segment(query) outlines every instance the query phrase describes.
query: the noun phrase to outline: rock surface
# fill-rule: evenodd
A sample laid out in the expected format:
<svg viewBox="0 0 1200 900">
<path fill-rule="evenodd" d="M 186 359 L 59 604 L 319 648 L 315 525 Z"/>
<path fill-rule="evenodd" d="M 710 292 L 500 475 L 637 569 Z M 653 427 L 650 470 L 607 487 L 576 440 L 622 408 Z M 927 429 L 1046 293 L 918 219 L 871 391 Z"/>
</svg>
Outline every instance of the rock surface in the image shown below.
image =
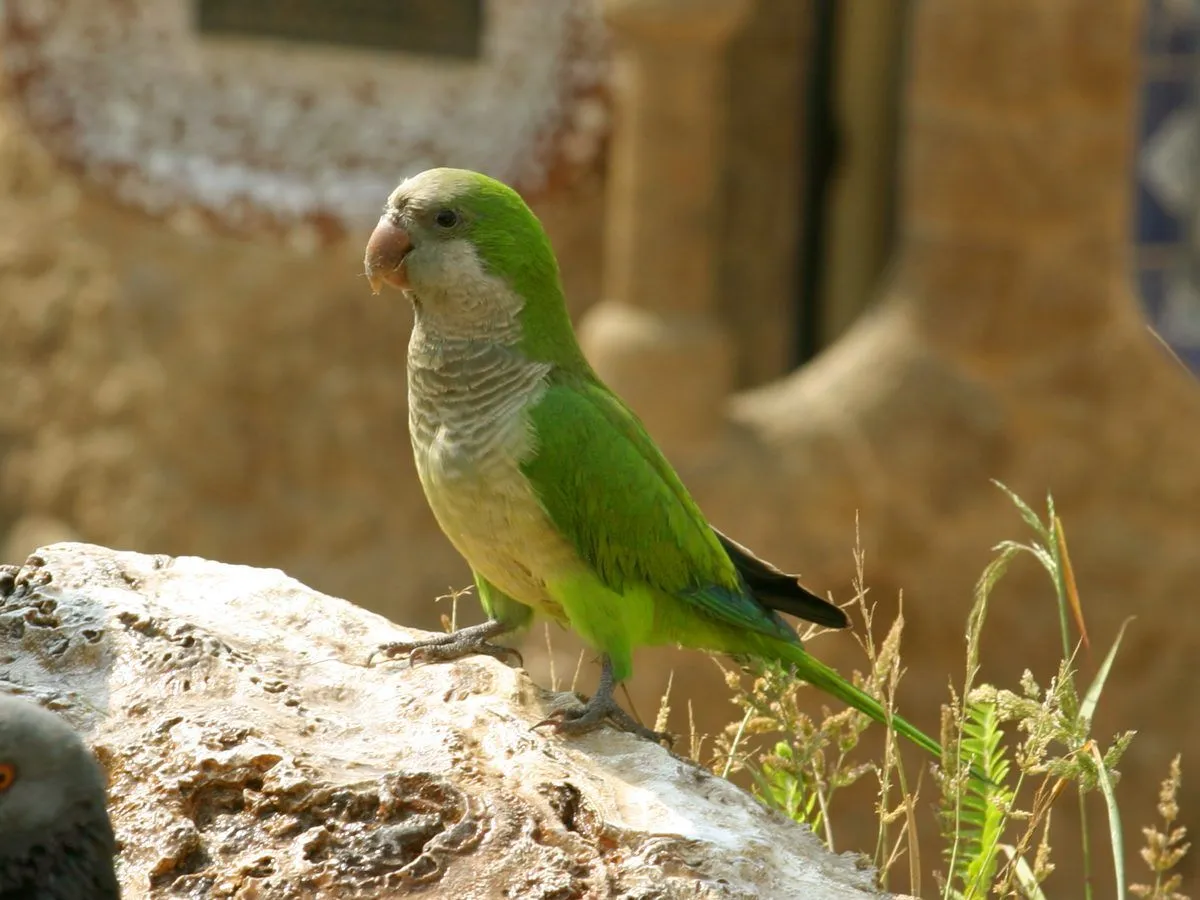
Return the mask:
<svg viewBox="0 0 1200 900">
<path fill-rule="evenodd" d="M 84 731 L 109 773 L 112 814 L 122 846 L 120 866 L 126 897 L 383 897 L 422 887 L 428 896 L 467 898 L 847 898 L 873 896 L 871 873 L 824 851 L 809 831 L 768 812 L 735 787 L 648 743 L 608 729 L 570 742 L 529 728 L 570 696 L 539 690 L 524 673 L 486 657 L 439 665 L 363 665 L 370 646 L 410 634 L 347 602 L 315 592 L 281 572 L 63 543 L 45 548 L 0 579 L 0 690 L 32 696 L 63 711 Z"/>
</svg>

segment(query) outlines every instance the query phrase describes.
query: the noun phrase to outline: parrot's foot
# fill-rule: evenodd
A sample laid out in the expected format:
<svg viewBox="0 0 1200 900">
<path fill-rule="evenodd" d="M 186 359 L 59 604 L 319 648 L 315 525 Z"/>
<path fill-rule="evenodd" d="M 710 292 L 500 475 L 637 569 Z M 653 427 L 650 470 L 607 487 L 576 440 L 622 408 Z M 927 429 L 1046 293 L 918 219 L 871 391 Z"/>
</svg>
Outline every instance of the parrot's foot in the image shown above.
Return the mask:
<svg viewBox="0 0 1200 900">
<path fill-rule="evenodd" d="M 620 729 L 656 743 L 674 744 L 674 736 L 665 732 L 657 732 L 641 724 L 622 708 L 610 697 L 606 699 L 595 696 L 583 706 L 559 710 L 535 725 L 534 728 L 551 725 L 556 733 L 573 735 L 584 734 L 595 730 L 608 723 L 614 724 Z"/>
<path fill-rule="evenodd" d="M 384 644 L 371 653 L 367 661 L 368 668 L 376 656 L 393 659 L 403 656 L 412 664 L 419 661 L 432 662 L 444 662 L 471 655 L 488 655 L 498 659 L 514 658 L 519 666 L 523 666 L 523 658 L 517 649 L 491 643 L 490 639 L 504 634 L 512 630 L 507 624 L 493 620 L 481 624 L 464 628 L 420 641 L 409 642 L 401 641 Z"/>
<path fill-rule="evenodd" d="M 644 726 L 622 708 L 614 698 L 615 684 L 610 660 L 605 656 L 600 680 L 596 693 L 581 707 L 561 709 L 534 725 L 534 729 L 549 725 L 553 727 L 556 733 L 577 735 L 591 732 L 610 722 L 622 730 L 659 744 L 665 743 L 669 746 L 674 743 L 675 737 L 668 733 L 655 731 Z"/>
</svg>

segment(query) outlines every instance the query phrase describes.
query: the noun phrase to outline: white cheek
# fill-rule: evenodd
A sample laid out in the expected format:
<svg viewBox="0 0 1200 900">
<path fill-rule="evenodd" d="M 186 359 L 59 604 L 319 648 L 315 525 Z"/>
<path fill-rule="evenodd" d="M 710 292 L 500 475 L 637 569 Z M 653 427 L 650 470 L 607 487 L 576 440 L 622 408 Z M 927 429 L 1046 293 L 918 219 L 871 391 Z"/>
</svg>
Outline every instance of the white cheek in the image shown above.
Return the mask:
<svg viewBox="0 0 1200 900">
<path fill-rule="evenodd" d="M 414 287 L 427 283 L 435 276 L 436 259 L 431 259 L 425 247 L 413 248 L 406 256 L 404 263 L 405 276 L 408 283 Z"/>
<path fill-rule="evenodd" d="M 442 241 L 428 240 L 412 250 L 406 258 L 406 268 L 409 281 L 416 287 L 443 292 L 461 291 L 485 276 L 472 246 L 463 240 Z"/>
<path fill-rule="evenodd" d="M 464 239 L 432 239 L 410 252 L 407 274 L 410 288 L 420 302 L 418 318 L 428 334 L 449 338 L 477 339 L 481 337 L 508 342 L 518 340 L 520 331 L 519 313 L 524 304 L 503 279 L 488 272 L 477 254 L 473 244 Z"/>
<path fill-rule="evenodd" d="M 443 242 L 438 254 L 441 273 L 448 283 L 458 283 L 464 286 L 471 285 L 478 288 L 493 280 L 486 271 L 472 244 L 464 239 L 456 239 Z"/>
</svg>

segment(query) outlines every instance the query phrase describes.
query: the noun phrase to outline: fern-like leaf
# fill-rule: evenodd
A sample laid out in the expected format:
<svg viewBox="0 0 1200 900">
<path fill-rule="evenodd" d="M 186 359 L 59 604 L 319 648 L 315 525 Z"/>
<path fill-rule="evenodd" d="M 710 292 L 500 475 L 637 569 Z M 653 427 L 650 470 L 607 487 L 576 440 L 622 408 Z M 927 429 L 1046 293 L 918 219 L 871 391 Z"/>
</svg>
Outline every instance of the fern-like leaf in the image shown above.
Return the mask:
<svg viewBox="0 0 1200 900">
<path fill-rule="evenodd" d="M 963 900 L 983 900 L 987 897 L 998 867 L 1001 841 L 1005 830 L 1013 794 L 1004 784 L 1009 771 L 995 704 L 989 701 L 977 700 L 967 703 L 960 749 L 962 760 L 970 766 L 963 788 L 949 809 L 943 810 L 942 817 L 947 833 L 952 879 L 959 882 Z"/>
</svg>

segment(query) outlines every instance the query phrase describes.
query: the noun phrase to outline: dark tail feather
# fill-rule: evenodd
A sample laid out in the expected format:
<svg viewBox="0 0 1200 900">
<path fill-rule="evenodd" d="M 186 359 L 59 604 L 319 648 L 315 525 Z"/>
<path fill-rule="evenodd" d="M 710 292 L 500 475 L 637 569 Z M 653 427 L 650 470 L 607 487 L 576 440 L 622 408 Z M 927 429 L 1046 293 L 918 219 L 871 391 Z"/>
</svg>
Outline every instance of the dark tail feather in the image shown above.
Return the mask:
<svg viewBox="0 0 1200 900">
<path fill-rule="evenodd" d="M 848 617 L 841 609 L 805 589 L 794 575 L 787 574 L 753 554 L 750 550 L 713 528 L 714 532 L 750 590 L 761 603 L 768 608 L 789 614 L 825 627 L 838 629 L 847 627 L 849 623 Z"/>
</svg>

